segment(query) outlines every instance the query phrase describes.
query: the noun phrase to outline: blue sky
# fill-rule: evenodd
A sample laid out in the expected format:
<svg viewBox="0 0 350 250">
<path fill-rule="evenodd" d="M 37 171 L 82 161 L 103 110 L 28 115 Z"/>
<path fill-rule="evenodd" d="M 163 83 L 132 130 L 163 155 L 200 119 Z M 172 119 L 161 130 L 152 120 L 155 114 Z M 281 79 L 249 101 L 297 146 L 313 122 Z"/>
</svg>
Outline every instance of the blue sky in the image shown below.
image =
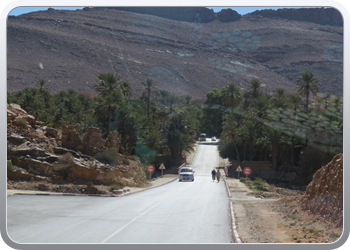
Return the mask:
<svg viewBox="0 0 350 250">
<path fill-rule="evenodd" d="M 287 7 L 231 7 L 232 9 L 236 11 L 240 14 L 242 15 L 253 12 L 256 10 L 269 9 L 274 9 L 274 10 L 282 8 L 289 8 Z M 30 12 L 42 10 L 46 10 L 49 8 L 47 7 L 20 7 L 16 8 L 10 12 L 10 15 L 19 15 Z M 58 9 L 64 9 L 71 10 L 82 9 L 82 7 L 53 7 L 51 8 Z M 212 9 L 216 12 L 218 12 L 222 9 L 230 8 L 228 7 L 207 7 L 211 9 Z M 294 7 L 292 8 L 296 8 L 298 7 Z"/>
</svg>

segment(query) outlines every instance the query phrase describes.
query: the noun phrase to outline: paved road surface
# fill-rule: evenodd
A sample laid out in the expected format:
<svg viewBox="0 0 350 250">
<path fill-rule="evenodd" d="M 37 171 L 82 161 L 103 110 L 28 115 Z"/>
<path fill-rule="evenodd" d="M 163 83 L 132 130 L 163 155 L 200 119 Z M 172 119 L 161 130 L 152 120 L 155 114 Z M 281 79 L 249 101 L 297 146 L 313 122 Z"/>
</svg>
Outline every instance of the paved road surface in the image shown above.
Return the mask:
<svg viewBox="0 0 350 250">
<path fill-rule="evenodd" d="M 199 145 L 191 165 L 196 170 L 194 182 L 181 182 L 175 181 L 168 184 L 124 197 L 34 196 L 8 196 L 8 235 L 14 241 L 20 243 L 230 243 L 230 232 L 229 203 L 224 182 L 212 182 L 210 174 L 211 169 L 218 165 L 219 159 L 216 146 L 208 145 Z"/>
</svg>

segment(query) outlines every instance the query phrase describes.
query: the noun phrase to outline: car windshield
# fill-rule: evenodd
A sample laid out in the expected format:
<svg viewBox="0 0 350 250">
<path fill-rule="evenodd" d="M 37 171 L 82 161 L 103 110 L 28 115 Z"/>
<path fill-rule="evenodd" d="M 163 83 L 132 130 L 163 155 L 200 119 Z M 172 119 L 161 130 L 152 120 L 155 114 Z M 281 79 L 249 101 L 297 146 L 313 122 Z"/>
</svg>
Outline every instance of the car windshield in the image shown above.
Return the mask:
<svg viewBox="0 0 350 250">
<path fill-rule="evenodd" d="M 181 169 L 180 173 L 181 172 L 192 172 L 192 169 Z"/>
</svg>

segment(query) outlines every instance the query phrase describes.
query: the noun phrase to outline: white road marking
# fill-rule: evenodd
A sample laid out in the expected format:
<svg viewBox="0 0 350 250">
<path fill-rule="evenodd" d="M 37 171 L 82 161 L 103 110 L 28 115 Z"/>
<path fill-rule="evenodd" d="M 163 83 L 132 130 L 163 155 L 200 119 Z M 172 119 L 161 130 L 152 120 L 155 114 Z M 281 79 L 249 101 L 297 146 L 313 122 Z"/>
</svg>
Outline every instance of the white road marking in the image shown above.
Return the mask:
<svg viewBox="0 0 350 250">
<path fill-rule="evenodd" d="M 100 243 L 105 243 L 110 240 L 110 239 L 116 235 L 131 224 L 136 220 L 154 208 L 160 204 L 162 202 L 159 202 L 157 203 L 139 215 L 123 226 L 114 232 Z"/>
</svg>

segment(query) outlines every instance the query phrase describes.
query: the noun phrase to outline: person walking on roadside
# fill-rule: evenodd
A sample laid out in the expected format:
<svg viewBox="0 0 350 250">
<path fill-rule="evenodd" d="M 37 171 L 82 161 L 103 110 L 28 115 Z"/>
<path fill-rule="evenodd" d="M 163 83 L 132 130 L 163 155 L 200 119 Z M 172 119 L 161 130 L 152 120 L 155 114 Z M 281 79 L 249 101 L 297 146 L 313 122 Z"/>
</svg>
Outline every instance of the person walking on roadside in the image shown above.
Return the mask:
<svg viewBox="0 0 350 250">
<path fill-rule="evenodd" d="M 212 180 L 215 181 L 216 173 L 215 169 L 213 169 L 211 173 L 212 175 Z"/>
<path fill-rule="evenodd" d="M 217 170 L 216 175 L 217 180 L 219 183 L 220 180 L 221 174 L 219 170 Z"/>
</svg>

